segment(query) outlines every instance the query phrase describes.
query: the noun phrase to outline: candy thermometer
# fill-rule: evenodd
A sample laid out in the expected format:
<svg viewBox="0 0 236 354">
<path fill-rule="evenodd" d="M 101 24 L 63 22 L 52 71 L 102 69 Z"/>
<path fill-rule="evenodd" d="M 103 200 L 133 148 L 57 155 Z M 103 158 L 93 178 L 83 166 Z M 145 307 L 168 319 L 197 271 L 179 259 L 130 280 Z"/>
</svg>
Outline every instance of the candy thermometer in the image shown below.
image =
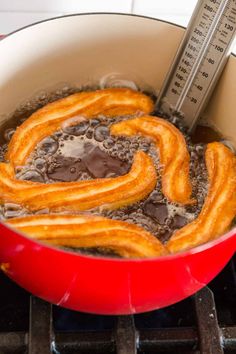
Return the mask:
<svg viewBox="0 0 236 354">
<path fill-rule="evenodd" d="M 230 48 L 236 32 L 236 0 L 199 0 L 197 4 L 185 33 L 184 37 L 165 80 L 157 102 L 157 108 L 165 113 L 169 115 L 181 115 L 191 131 L 194 127 L 211 94 L 214 87 L 217 82 L 230 54 Z"/>
</svg>

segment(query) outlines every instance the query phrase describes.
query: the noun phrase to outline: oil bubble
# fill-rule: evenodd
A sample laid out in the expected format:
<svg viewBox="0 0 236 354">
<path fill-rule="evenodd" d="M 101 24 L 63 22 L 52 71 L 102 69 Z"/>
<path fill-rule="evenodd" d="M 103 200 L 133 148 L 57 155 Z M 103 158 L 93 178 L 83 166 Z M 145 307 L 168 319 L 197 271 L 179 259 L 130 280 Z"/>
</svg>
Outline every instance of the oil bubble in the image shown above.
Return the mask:
<svg viewBox="0 0 236 354">
<path fill-rule="evenodd" d="M 42 158 L 38 157 L 40 158 L 35 159 L 34 164 L 36 168 L 43 171 L 44 169 L 45 171 L 46 166 L 45 168 L 46 164 L 46 160 Z"/>
<path fill-rule="evenodd" d="M 43 177 L 38 171 L 34 170 L 29 170 L 24 172 L 18 177 L 18 178 L 22 180 L 24 180 L 36 182 L 42 182 L 42 183 L 44 182 L 44 178 Z"/>
<path fill-rule="evenodd" d="M 6 129 L 4 133 L 4 139 L 8 142 L 10 141 L 12 137 L 15 132 L 16 129 L 10 128 L 8 129 Z"/>
<path fill-rule="evenodd" d="M 51 154 L 55 153 L 58 148 L 58 144 L 56 140 L 51 137 L 48 137 L 44 139 L 38 144 L 38 150 L 40 154 Z"/>
<path fill-rule="evenodd" d="M 63 131 L 68 134 L 76 136 L 84 135 L 89 127 L 89 123 L 88 121 L 84 121 L 80 123 L 80 124 L 68 126 L 63 128 Z"/>
<path fill-rule="evenodd" d="M 100 125 L 95 129 L 94 134 L 94 139 L 99 142 L 105 141 L 104 140 L 109 134 L 109 130 L 107 126 L 103 125 Z"/>
</svg>

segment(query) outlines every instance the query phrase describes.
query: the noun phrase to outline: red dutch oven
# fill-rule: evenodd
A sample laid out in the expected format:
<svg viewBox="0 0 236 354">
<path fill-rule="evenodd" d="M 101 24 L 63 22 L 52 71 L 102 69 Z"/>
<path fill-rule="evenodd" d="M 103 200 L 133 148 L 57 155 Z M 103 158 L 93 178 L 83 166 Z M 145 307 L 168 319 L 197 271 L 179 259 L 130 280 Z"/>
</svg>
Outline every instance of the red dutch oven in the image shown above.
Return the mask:
<svg viewBox="0 0 236 354">
<path fill-rule="evenodd" d="M 27 27 L 12 34 L 0 42 L 0 73 L 1 81 L 0 92 L 1 122 L 7 119 L 16 107 L 39 94 L 68 84 L 77 85 L 101 83 L 108 73 L 112 77 L 134 80 L 139 86 L 159 92 L 165 76 L 183 35 L 184 29 L 166 22 L 144 17 L 120 14 L 82 14 L 62 17 L 46 21 Z M 2 270 L 18 284 L 32 293 L 52 303 L 76 310 L 99 314 L 128 314 L 148 311 L 170 305 L 191 295 L 203 287 L 220 272 L 235 252 L 236 242 L 236 228 L 218 239 L 185 252 L 157 258 L 130 260 L 88 256 L 54 248 L 33 240 L 2 223 L 0 223 L 0 261 Z M 202 118 L 211 123 L 228 139 L 234 144 L 236 140 L 235 104 L 234 95 L 236 91 L 236 58 L 231 56 Z"/>
</svg>

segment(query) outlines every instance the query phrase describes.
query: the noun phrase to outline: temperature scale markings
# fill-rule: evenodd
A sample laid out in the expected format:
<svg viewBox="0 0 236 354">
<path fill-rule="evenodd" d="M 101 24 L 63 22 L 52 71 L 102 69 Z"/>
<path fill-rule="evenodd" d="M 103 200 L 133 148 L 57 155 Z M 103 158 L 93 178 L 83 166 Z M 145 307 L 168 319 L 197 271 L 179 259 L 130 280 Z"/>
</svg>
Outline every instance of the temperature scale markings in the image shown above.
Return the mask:
<svg viewBox="0 0 236 354">
<path fill-rule="evenodd" d="M 187 30 L 181 47 L 169 73 L 159 96 L 158 103 L 159 108 L 168 114 L 181 114 L 185 119 L 188 124 L 189 128 L 192 128 L 213 88 L 224 66 L 226 58 L 236 30 L 236 0 L 224 0 L 220 1 L 210 0 L 199 0 Z"/>
</svg>

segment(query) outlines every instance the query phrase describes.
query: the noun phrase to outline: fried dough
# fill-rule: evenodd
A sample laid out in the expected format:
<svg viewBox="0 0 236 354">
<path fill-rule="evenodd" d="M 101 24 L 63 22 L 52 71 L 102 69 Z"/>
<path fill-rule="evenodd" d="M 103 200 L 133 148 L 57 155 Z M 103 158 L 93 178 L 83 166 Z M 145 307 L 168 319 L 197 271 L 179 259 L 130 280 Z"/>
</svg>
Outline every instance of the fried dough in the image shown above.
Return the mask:
<svg viewBox="0 0 236 354">
<path fill-rule="evenodd" d="M 123 121 L 112 125 L 110 129 L 111 134 L 125 136 L 142 135 L 151 138 L 157 146 L 160 157 L 160 162 L 162 166 L 162 190 L 164 195 L 172 202 L 183 204 L 190 204 L 195 201 L 191 198 L 192 189 L 189 174 L 189 163 L 190 159 L 185 140 L 182 134 L 175 126 L 163 119 L 151 116 L 144 116 Z"/>
<path fill-rule="evenodd" d="M 140 258 L 155 257 L 167 254 L 166 248 L 153 236 L 148 232 L 140 227 L 122 221 L 114 220 L 96 216 L 82 215 L 52 215 L 38 215 L 21 217 L 8 220 L 7 224 L 28 235 L 34 239 L 43 241 L 53 245 L 60 246 L 78 248 L 100 247 L 113 250 L 122 257 L 129 258 Z"/>
<path fill-rule="evenodd" d="M 0 201 L 18 203 L 33 211 L 48 208 L 53 211 L 70 210 L 87 210 L 99 207 L 106 209 L 115 209 L 130 204 L 132 204 L 146 197 L 154 189 L 157 180 L 157 176 L 154 164 L 149 156 L 142 151 L 138 151 L 135 155 L 132 167 L 129 172 L 125 175 L 113 178 L 98 179 L 86 181 L 72 182 L 58 182 L 49 184 L 20 180 L 15 179 L 14 169 L 10 164 L 0 163 Z"/>
<path fill-rule="evenodd" d="M 18 127 L 9 144 L 5 158 L 16 167 L 24 165 L 31 152 L 33 151 L 38 142 L 60 129 L 63 122 L 68 119 L 80 115 L 88 119 L 102 114 L 108 117 L 122 115 L 137 114 L 138 112 L 149 113 L 154 109 L 153 101 L 147 96 L 139 92 L 124 88 L 111 88 L 109 89 L 100 90 L 89 92 L 85 92 L 77 93 L 48 104 L 34 113 L 24 122 Z"/>
<path fill-rule="evenodd" d="M 198 217 L 192 222 L 188 224 L 174 233 L 167 244 L 169 251 L 173 253 L 193 248 L 214 239 L 218 237 L 228 230 L 236 214 L 236 157 L 229 149 L 219 142 L 215 142 L 207 145 L 205 156 L 208 173 L 209 183 L 208 193 L 201 211 Z"/>
</svg>

